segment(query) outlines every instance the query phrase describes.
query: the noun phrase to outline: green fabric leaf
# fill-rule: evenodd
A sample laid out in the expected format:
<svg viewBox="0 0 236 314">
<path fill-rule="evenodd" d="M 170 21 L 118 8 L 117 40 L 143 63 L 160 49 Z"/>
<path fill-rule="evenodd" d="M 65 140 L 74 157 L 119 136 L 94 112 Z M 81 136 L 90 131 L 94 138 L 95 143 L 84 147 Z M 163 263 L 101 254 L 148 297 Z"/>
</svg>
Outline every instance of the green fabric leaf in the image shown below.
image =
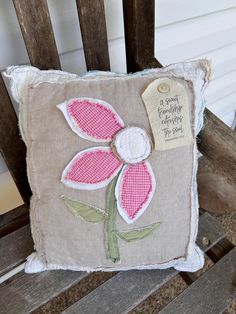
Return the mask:
<svg viewBox="0 0 236 314">
<path fill-rule="evenodd" d="M 100 222 L 105 220 L 105 212 L 99 209 L 84 203 L 80 201 L 76 201 L 63 196 L 62 198 L 64 202 L 67 207 L 74 215 L 74 216 L 79 217 L 83 219 L 88 222 L 95 223 Z"/>
<path fill-rule="evenodd" d="M 127 242 L 131 242 L 133 241 L 142 239 L 146 237 L 152 233 L 161 223 L 159 221 L 148 226 L 142 228 L 136 229 L 129 231 L 114 231 L 119 238 L 126 241 Z"/>
</svg>

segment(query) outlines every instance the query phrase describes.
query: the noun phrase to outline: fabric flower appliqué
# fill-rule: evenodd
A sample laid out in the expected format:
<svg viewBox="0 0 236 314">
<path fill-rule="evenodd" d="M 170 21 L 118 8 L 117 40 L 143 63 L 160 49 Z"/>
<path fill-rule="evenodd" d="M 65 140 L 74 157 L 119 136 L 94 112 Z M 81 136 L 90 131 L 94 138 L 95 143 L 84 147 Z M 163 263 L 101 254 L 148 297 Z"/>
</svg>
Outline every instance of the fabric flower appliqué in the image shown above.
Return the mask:
<svg viewBox="0 0 236 314">
<path fill-rule="evenodd" d="M 75 213 L 90 222 L 96 222 L 104 220 L 107 226 L 106 230 L 111 237 L 115 237 L 117 242 L 117 236 L 129 242 L 133 240 L 145 237 L 155 229 L 159 223 L 155 223 L 144 228 L 127 232 L 116 231 L 114 221 L 114 213 L 111 214 L 113 218 L 111 223 L 110 215 L 111 207 L 117 208 L 120 215 L 128 224 L 132 223 L 142 215 L 147 208 L 151 201 L 156 187 L 155 177 L 150 164 L 147 160 L 151 153 L 152 148 L 152 144 L 148 135 L 144 129 L 136 126 L 126 126 L 123 121 L 111 105 L 103 100 L 91 98 L 75 98 L 67 101 L 57 106 L 61 111 L 72 130 L 80 137 L 94 142 L 107 143 L 107 146 L 97 146 L 78 152 L 63 171 L 61 180 L 63 184 L 74 189 L 89 190 L 94 190 L 109 186 L 107 200 L 107 211 L 105 212 L 78 201 L 74 201 L 69 199 L 64 199 L 67 206 Z M 108 240 L 108 256 L 114 261 L 119 260 L 119 256 L 111 257 Z"/>
</svg>

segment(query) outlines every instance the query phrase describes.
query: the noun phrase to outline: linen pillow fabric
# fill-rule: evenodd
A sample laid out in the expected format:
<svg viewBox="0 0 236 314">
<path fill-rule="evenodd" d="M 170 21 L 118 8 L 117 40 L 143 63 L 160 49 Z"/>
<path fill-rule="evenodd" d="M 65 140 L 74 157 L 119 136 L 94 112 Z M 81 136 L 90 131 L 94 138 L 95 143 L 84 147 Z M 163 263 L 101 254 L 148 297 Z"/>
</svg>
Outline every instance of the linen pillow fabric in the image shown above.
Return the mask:
<svg viewBox="0 0 236 314">
<path fill-rule="evenodd" d="M 203 124 L 203 113 L 205 105 L 203 91 L 209 79 L 209 63 L 205 60 L 170 65 L 161 69 L 151 69 L 129 75 L 98 71 L 90 72 L 82 77 L 59 71 L 42 71 L 30 66 L 9 67 L 4 75 L 10 79 L 12 95 L 20 106 L 19 123 L 22 137 L 27 147 L 27 172 L 33 194 L 30 207 L 31 227 L 36 251 L 28 259 L 25 268 L 26 272 L 37 272 L 49 269 L 64 269 L 94 271 L 99 270 L 108 271 L 134 269 L 148 269 L 173 267 L 183 271 L 195 271 L 203 266 L 203 254 L 195 243 L 198 225 L 198 203 L 196 177 L 197 167 L 197 156 L 196 137 Z"/>
</svg>

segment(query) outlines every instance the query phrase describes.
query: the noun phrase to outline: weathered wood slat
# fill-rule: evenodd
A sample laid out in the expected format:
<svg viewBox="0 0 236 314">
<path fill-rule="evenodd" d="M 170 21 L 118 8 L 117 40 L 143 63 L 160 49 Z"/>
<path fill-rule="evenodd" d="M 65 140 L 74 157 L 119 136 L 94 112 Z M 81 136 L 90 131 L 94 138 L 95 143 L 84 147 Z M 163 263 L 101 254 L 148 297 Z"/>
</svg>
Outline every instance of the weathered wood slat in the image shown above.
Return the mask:
<svg viewBox="0 0 236 314">
<path fill-rule="evenodd" d="M 212 224 L 214 224 L 215 218 L 214 218 L 210 215 L 208 213 L 204 213 L 203 215 L 200 219 L 197 243 L 202 249 L 206 250 L 206 253 L 214 263 L 216 262 L 222 257 L 226 254 L 234 247 L 232 243 L 230 242 L 225 238 L 226 234 L 223 230 L 221 225 L 216 223 L 214 228 L 212 228 Z M 196 274 L 194 273 L 180 272 L 181 277 L 183 278 L 185 282 L 189 285 L 197 279 Z M 228 245 L 230 246 L 222 248 L 221 256 L 218 256 L 218 259 L 214 258 L 216 256 L 212 256 L 221 242 L 225 242 L 225 241 L 230 244 Z M 214 240 L 214 239 L 218 239 L 217 244 Z M 200 235 L 204 235 L 201 239 Z M 201 219 L 202 217 L 204 219 L 202 221 Z M 209 235 L 206 237 L 207 233 Z M 213 243 L 212 244 L 212 239 L 213 239 Z"/>
<path fill-rule="evenodd" d="M 78 282 L 85 276 L 85 273 L 77 272 L 51 271 L 32 275 L 24 274 L 0 289 L 1 300 L 4 305 L 0 309 L 0 313 L 19 313 L 20 311 L 24 313 L 36 309 Z M 108 289 L 115 284 L 116 288 L 113 297 L 117 303 L 117 298 L 127 289 L 135 290 L 130 294 L 133 299 L 125 298 L 117 304 L 117 308 L 127 308 L 133 306 L 150 293 L 176 274 L 177 272 L 173 270 L 167 270 L 165 271 L 138 271 L 122 272 L 115 276 L 115 281 L 110 281 L 100 287 L 89 295 L 93 301 L 89 301 L 99 307 L 99 302 L 102 307 L 102 312 L 105 313 L 106 306 L 106 300 L 109 301 L 112 295 Z M 224 236 L 224 232 L 214 218 L 207 214 L 203 214 L 200 219 L 199 239 L 200 244 L 203 237 L 209 238 L 209 246 L 211 246 Z M 99 298 L 105 294 L 103 303 Z M 82 304 L 87 300 L 86 297 L 81 300 Z M 15 259 L 15 263 L 19 263 L 19 259 Z M 12 263 L 12 261 L 5 261 L 5 263 Z M 94 292 L 95 293 L 95 302 L 93 299 Z M 97 292 L 99 297 L 97 300 L 96 298 Z M 129 302 L 122 305 L 121 302 Z M 13 246 L 11 251 L 15 252 Z M 15 242 L 15 246 L 20 245 Z M 69 307 L 68 311 L 73 310 Z M 110 305 L 115 306 L 115 303 Z M 141 287 L 137 289 L 134 287 Z"/>
<path fill-rule="evenodd" d="M 19 22 L 21 29 L 28 53 L 31 64 L 41 69 L 60 69 L 60 62 L 55 40 L 52 28 L 50 17 L 46 0 L 13 0 Z"/>
<path fill-rule="evenodd" d="M 4 237 L 0 241 L 0 250 L 1 254 L 0 263 L 0 275 L 1 275 L 9 271 L 14 267 L 25 261 L 26 257 L 33 251 L 33 243 L 31 235 L 30 226 L 28 225 Z"/>
<path fill-rule="evenodd" d="M 215 263 L 217 262 L 225 255 L 234 248 L 234 244 L 230 242 L 227 238 L 224 238 L 218 242 L 217 243 L 214 247 L 210 248 L 212 249 L 207 252 L 208 257 Z"/>
<path fill-rule="evenodd" d="M 215 165 L 205 157 L 199 159 L 198 172 L 198 188 L 199 200 L 201 207 L 209 212 L 213 212 L 217 214 L 221 214 L 226 213 L 229 209 L 236 210 L 236 185 L 229 181 L 227 177 L 223 172 L 218 170 L 219 167 Z"/>
<path fill-rule="evenodd" d="M 8 212 L 1 215 L 0 216 L 0 230 L 5 227 L 8 223 L 21 216 L 26 214 L 28 211 L 28 207 L 24 204 L 20 206 L 11 211 Z M 1 238 L 1 234 L 0 236 Z"/>
<path fill-rule="evenodd" d="M 180 295 L 160 312 L 162 314 L 195 314 L 204 313 L 211 314 L 222 313 L 236 298 L 236 283 L 232 281 L 235 280 L 236 264 L 236 248 L 234 248 L 216 264 L 202 276 L 190 286 Z"/>
<path fill-rule="evenodd" d="M 0 76 L 0 135 L 1 133 L 0 142 L 0 150 L 5 160 L 11 174 L 22 197 L 25 202 L 28 202 L 30 197 L 31 193 L 28 182 L 26 172 L 26 163 L 25 159 L 26 155 L 26 150 L 24 142 L 20 139 L 17 118 L 16 114 L 10 100 L 8 93 L 1 75 Z"/>
<path fill-rule="evenodd" d="M 60 294 L 68 289 L 85 277 L 88 273 L 80 272 L 64 271 L 48 271 L 38 274 L 23 274 L 5 286 L 0 288 L 0 295 L 1 301 L 0 314 L 9 314 L 30 313 Z"/>
<path fill-rule="evenodd" d="M 29 224 L 29 210 L 28 205 L 24 204 L 2 215 L 0 215 L 0 238 L 1 238 L 21 227 L 25 226 L 25 225 Z"/>
<path fill-rule="evenodd" d="M 169 269 L 167 270 L 135 271 L 120 272 L 95 290 L 63 312 L 65 314 L 80 313 L 87 314 L 94 313 L 95 308 L 97 314 L 114 313 L 126 313 L 136 306 L 153 292 L 178 273 L 173 269 Z M 211 216 L 207 214 L 203 214 L 200 218 L 200 225 L 198 239 L 198 243 L 204 250 L 208 249 L 224 236 L 225 234 L 218 222 Z M 209 240 L 208 246 L 204 246 L 202 242 L 203 236 Z"/>
<path fill-rule="evenodd" d="M 226 236 L 226 232 L 225 231 L 216 219 L 216 218 L 207 213 L 203 213 L 199 218 L 199 226 L 198 230 L 197 243 L 198 245 L 202 250 L 207 251 L 211 249 L 212 247 Z"/>
<path fill-rule="evenodd" d="M 127 72 L 134 72 L 142 69 L 142 65 L 145 61 L 145 67 L 161 67 L 161 65 L 154 57 L 154 36 L 155 26 L 154 28 L 155 15 L 154 17 L 155 12 L 154 8 L 155 4 L 155 0 L 149 0 L 147 5 L 147 1 L 143 0 L 123 0 L 124 27 L 125 31 L 126 56 L 127 62 Z"/>
<path fill-rule="evenodd" d="M 60 63 L 53 33 L 46 0 L 40 0 L 36 1 L 32 0 L 27 1 L 21 0 L 13 0 L 19 22 L 25 42 L 31 63 L 35 66 L 41 69 L 50 69 L 48 68 L 60 69 Z M 16 115 L 8 94 L 2 77 L 0 75 L 0 109 L 1 113 L 0 118 L 0 132 L 1 136 L 0 141 L 0 150 L 5 160 L 13 178 L 25 203 L 28 204 L 31 193 L 26 174 L 26 149 L 24 144 L 19 135 L 18 123 Z M 9 219 L 9 226 L 8 231 L 11 228 L 20 226 L 20 221 L 13 223 Z M 22 215 L 22 225 L 27 221 L 27 214 L 24 219 Z M 6 227 L 3 233 L 7 231 Z"/>
<path fill-rule="evenodd" d="M 200 134 L 200 138 L 199 147 L 200 151 L 209 159 L 218 170 L 224 172 L 224 174 L 229 181 L 236 186 L 236 133 L 226 125 L 210 111 L 206 109 L 205 112 L 205 125 L 202 130 Z"/>
<path fill-rule="evenodd" d="M 127 313 L 136 306 L 143 300 L 177 274 L 177 272 L 173 269 L 167 269 L 169 270 L 137 271 L 121 272 L 86 296 L 63 312 L 63 314 L 75 314 L 79 313 L 88 314 L 94 313 L 94 309 L 96 309 L 96 314 L 115 313 Z"/>
<path fill-rule="evenodd" d="M 106 26 L 104 5 L 103 0 L 76 0 L 82 37 L 85 57 L 88 70 L 110 70 L 109 54 L 108 47 L 107 33 Z"/>
</svg>

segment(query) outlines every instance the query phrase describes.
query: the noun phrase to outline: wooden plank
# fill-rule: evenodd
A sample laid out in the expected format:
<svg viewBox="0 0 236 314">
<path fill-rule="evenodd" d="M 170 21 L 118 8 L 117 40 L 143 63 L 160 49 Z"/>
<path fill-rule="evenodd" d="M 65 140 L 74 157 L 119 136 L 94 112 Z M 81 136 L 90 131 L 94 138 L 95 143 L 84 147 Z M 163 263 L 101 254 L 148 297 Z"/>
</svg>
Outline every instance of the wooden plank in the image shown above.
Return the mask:
<svg viewBox="0 0 236 314">
<path fill-rule="evenodd" d="M 53 34 L 52 28 L 48 11 L 47 2 L 43 0 L 34 1 L 14 0 L 14 4 L 31 63 L 35 66 L 41 69 L 53 68 L 58 69 L 60 68 L 60 63 Z M 0 119 L 0 150 L 5 160 L 18 189 L 25 203 L 28 204 L 31 193 L 26 174 L 26 149 L 24 144 L 19 135 L 18 123 L 17 118 L 6 89 L 2 77 L 0 77 L 0 108 L 1 112 Z M 18 222 L 10 223 L 8 231 L 12 230 L 13 226 L 17 227 L 25 223 L 27 219 L 27 213 L 24 219 Z M 5 228 L 3 234 L 6 234 L 7 230 Z"/>
<path fill-rule="evenodd" d="M 85 57 L 88 70 L 110 70 L 110 67 L 107 34 L 105 16 L 104 4 L 103 0 L 76 0 L 82 37 Z"/>
<path fill-rule="evenodd" d="M 227 238 L 224 238 L 221 240 L 213 247 L 207 252 L 208 257 L 215 263 L 217 262 L 225 255 L 230 251 L 232 250 L 234 246 Z"/>
<path fill-rule="evenodd" d="M 33 275 L 24 274 L 0 289 L 0 296 L 3 302 L 4 306 L 0 309 L 0 313 L 15 313 L 31 311 L 41 306 L 76 283 L 86 275 L 84 273 L 78 272 L 51 271 Z M 100 304 L 103 306 L 106 299 L 112 296 L 107 292 L 113 284 L 117 285 L 115 290 L 113 289 L 114 293 L 113 298 L 125 292 L 124 286 L 131 291 L 132 299 L 125 300 L 133 304 L 133 302 L 140 302 L 140 295 L 143 297 L 148 295 L 158 287 L 158 285 L 161 285 L 177 273 L 174 269 L 170 269 L 165 271 L 139 271 L 121 272 L 114 277 L 116 281 L 111 281 L 110 284 L 101 286 L 105 297 L 104 302 Z M 224 232 L 215 219 L 208 214 L 203 214 L 200 219 L 202 227 L 199 230 L 199 244 L 203 236 L 209 238 L 209 245 L 213 245 L 216 241 L 224 236 Z M 122 304 L 117 304 L 118 309 Z M 126 303 L 126 307 L 131 305 Z M 96 290 L 101 291 L 100 287 Z M 97 299 L 98 304 L 101 300 Z M 16 247 L 18 243 L 14 242 Z M 136 290 L 135 287 L 141 287 Z M 123 285 L 127 282 L 127 286 Z M 15 303 L 11 303 L 13 299 Z"/>
<path fill-rule="evenodd" d="M 200 248 L 205 251 L 209 251 L 212 247 L 226 236 L 226 232 L 225 231 L 216 219 L 216 218 L 207 213 L 203 213 L 199 218 L 199 226 L 198 230 L 197 243 Z"/>
<path fill-rule="evenodd" d="M 160 63 L 154 58 L 154 46 L 155 16 L 154 17 L 155 11 L 154 9 L 155 5 L 155 1 L 153 0 L 148 1 L 148 6 L 147 1 L 143 0 L 123 0 L 124 27 L 125 31 L 126 56 L 127 64 L 127 72 L 134 72 L 142 69 L 143 62 L 145 62 L 146 67 L 161 67 Z"/>
<path fill-rule="evenodd" d="M 76 284 L 88 274 L 84 272 L 80 272 L 66 271 L 61 270 L 59 271 L 46 271 L 39 274 L 23 274 L 5 286 L 0 287 L 0 295 L 1 301 L 0 314 L 9 314 L 30 313 L 49 301 L 56 297 L 61 293 L 65 291 L 71 287 Z"/>
<path fill-rule="evenodd" d="M 226 254 L 235 246 L 225 238 L 226 234 L 220 224 L 215 224 L 215 218 L 205 212 L 201 218 L 199 226 L 197 243 L 201 248 L 205 250 L 207 249 L 206 253 L 209 258 L 215 263 Z M 196 273 L 184 272 L 180 272 L 181 277 L 183 278 L 185 282 L 189 285 L 197 279 Z M 217 258 L 213 255 L 216 251 L 216 247 L 221 247 L 220 243 L 226 241 L 230 245 L 221 250 L 221 255 L 218 253 Z M 212 226 L 213 225 L 216 227 L 212 228 Z M 215 239 L 217 239 L 217 244 L 215 240 Z"/>
<path fill-rule="evenodd" d="M 132 271 L 120 272 L 95 290 L 61 313 L 66 314 L 75 314 L 80 313 L 87 314 L 94 313 L 93 310 L 96 309 L 96 314 L 115 313 L 127 313 L 157 289 L 177 274 L 177 270 L 171 269 L 166 270 L 154 270 Z"/>
<path fill-rule="evenodd" d="M 199 200 L 201 207 L 210 212 L 218 214 L 227 213 L 229 209 L 233 210 L 233 207 L 236 211 L 236 185 L 232 185 L 228 180 L 226 176 L 221 172 L 206 158 L 199 158 L 198 173 L 198 188 Z"/>
<path fill-rule="evenodd" d="M 121 272 L 109 280 L 63 312 L 65 314 L 79 313 L 88 314 L 93 313 L 93 309 L 96 309 L 96 314 L 113 313 L 126 313 L 139 304 L 143 300 L 170 279 L 177 274 L 177 271 L 171 268 L 166 270 L 156 270 L 134 271 Z M 200 218 L 200 225 L 199 229 L 198 242 L 202 249 L 207 250 L 226 234 L 225 233 L 214 217 L 204 213 Z M 202 239 L 207 237 L 208 241 L 207 245 L 204 245 Z"/>
<path fill-rule="evenodd" d="M 180 295 L 161 311 L 159 312 L 162 314 L 169 314 L 173 313 L 178 314 L 189 314 L 187 313 L 195 314 L 204 313 L 211 314 L 222 313 L 236 298 L 236 283 L 233 282 L 236 270 L 236 248 L 231 251 L 209 270 L 189 287 Z"/>
<path fill-rule="evenodd" d="M 0 231 L 2 227 L 4 227 L 10 222 L 15 219 L 16 219 L 21 216 L 26 214 L 28 212 L 28 208 L 26 205 L 22 205 L 2 215 L 0 215 Z"/>
<path fill-rule="evenodd" d="M 29 202 L 29 198 L 31 194 L 30 188 L 28 182 L 26 172 L 26 163 L 25 159 L 26 155 L 26 150 L 24 142 L 20 139 L 17 118 L 15 111 L 11 103 L 8 93 L 1 75 L 0 76 L 0 136 L 0 150 L 19 191 L 22 197 L 25 202 Z"/>
<path fill-rule="evenodd" d="M 31 64 L 41 69 L 60 69 L 60 62 L 55 40 L 52 28 L 50 17 L 46 0 L 13 0 L 14 5 L 21 29 L 28 53 Z"/>
<path fill-rule="evenodd" d="M 28 225 L 4 237 L 0 241 L 0 250 L 1 254 L 0 265 L 0 276 L 7 272 L 21 263 L 25 261 L 26 257 L 33 252 L 33 241 L 31 235 L 30 226 Z"/>
<path fill-rule="evenodd" d="M 2 215 L 0 215 L 0 238 L 1 238 L 21 227 L 25 226 L 25 225 L 29 224 L 29 210 L 27 205 L 22 205 Z"/>
<path fill-rule="evenodd" d="M 211 112 L 207 108 L 205 111 L 205 124 L 200 134 L 199 148 L 202 153 L 209 159 L 218 170 L 223 172 L 224 174 L 232 184 L 236 185 L 236 135 L 234 131 L 227 126 L 218 118 Z"/>
</svg>

